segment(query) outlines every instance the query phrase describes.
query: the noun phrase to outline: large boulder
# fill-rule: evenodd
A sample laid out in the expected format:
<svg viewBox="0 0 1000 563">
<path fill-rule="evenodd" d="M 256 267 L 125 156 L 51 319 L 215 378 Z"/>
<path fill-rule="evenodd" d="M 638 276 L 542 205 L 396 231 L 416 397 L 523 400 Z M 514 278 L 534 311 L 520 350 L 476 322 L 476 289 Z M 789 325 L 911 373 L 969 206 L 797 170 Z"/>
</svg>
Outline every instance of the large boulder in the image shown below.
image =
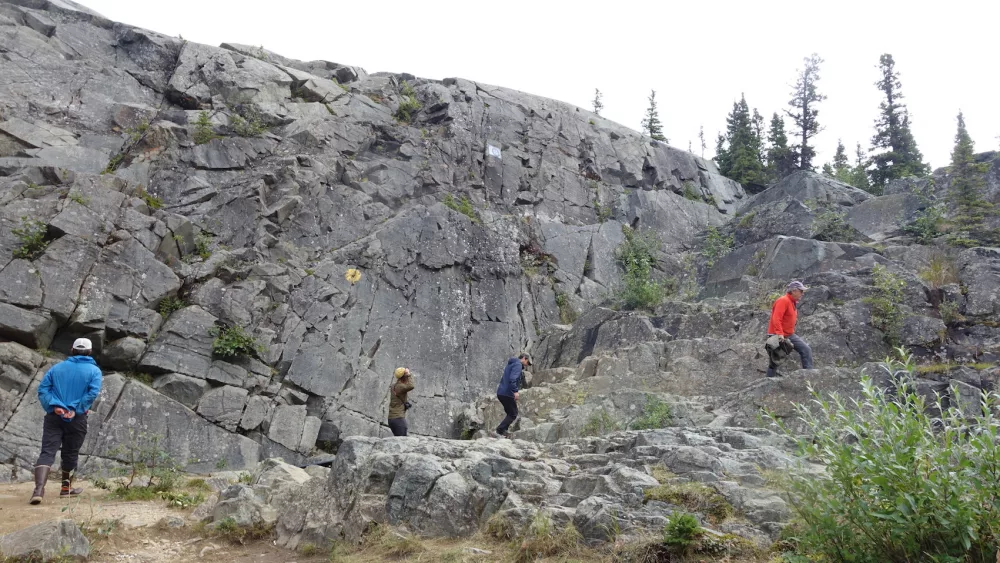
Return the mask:
<svg viewBox="0 0 1000 563">
<path fill-rule="evenodd" d="M 0 554 L 13 561 L 20 560 L 60 561 L 65 558 L 86 559 L 90 554 L 90 543 L 73 520 L 64 518 L 41 523 L 0 537 Z"/>
</svg>

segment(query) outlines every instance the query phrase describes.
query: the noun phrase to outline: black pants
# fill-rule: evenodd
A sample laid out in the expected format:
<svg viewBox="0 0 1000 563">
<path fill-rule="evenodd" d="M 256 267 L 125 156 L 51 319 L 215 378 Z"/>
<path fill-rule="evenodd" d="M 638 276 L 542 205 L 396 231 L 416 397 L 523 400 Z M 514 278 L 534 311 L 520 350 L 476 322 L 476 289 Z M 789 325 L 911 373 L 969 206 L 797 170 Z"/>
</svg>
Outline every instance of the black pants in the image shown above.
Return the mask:
<svg viewBox="0 0 1000 563">
<path fill-rule="evenodd" d="M 394 436 L 408 436 L 408 430 L 407 423 L 405 418 L 397 418 L 395 419 L 388 419 L 388 424 Z"/>
<path fill-rule="evenodd" d="M 76 470 L 80 449 L 84 442 L 88 427 L 86 414 L 78 414 L 70 421 L 65 421 L 59 416 L 53 413 L 49 413 L 44 416 L 42 439 L 42 449 L 35 466 L 52 466 L 56 453 L 61 450 L 61 470 L 70 472 Z"/>
<path fill-rule="evenodd" d="M 498 395 L 497 397 L 504 409 L 506 416 L 497 428 L 496 430 L 498 434 L 505 435 L 508 429 L 516 419 L 518 415 L 518 410 L 517 403 L 514 397 Z"/>
</svg>

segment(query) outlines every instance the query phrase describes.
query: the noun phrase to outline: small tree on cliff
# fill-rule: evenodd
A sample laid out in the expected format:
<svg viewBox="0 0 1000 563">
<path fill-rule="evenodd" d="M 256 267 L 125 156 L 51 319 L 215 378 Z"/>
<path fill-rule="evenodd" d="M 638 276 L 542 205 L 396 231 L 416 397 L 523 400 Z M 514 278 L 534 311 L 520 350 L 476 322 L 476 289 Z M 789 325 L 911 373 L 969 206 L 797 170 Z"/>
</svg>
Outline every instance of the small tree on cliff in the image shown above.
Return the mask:
<svg viewBox="0 0 1000 563">
<path fill-rule="evenodd" d="M 812 160 L 815 155 L 815 148 L 809 144 L 810 140 L 822 130 L 818 122 L 818 104 L 827 97 L 819 92 L 817 86 L 819 79 L 819 67 L 823 60 L 815 53 L 804 59 L 804 67 L 800 72 L 792 91 L 792 98 L 789 102 L 790 110 L 786 110 L 786 114 L 793 119 L 797 129 L 798 143 L 792 147 L 798 163 L 798 168 L 804 170 L 814 170 Z"/>
<path fill-rule="evenodd" d="M 762 141 L 758 133 L 759 121 L 752 117 L 744 95 L 739 102 L 734 102 L 732 111 L 727 117 L 727 129 L 724 136 L 720 136 L 715 159 L 723 175 L 743 184 L 763 181 L 763 165 L 761 161 L 761 149 Z M 754 116 L 759 117 L 755 109 Z"/>
<path fill-rule="evenodd" d="M 966 128 L 963 114 L 960 110 L 957 119 L 958 125 L 949 173 L 951 177 L 949 198 L 954 214 L 954 228 L 948 239 L 953 244 L 960 246 L 972 246 L 979 242 L 992 242 L 995 238 L 995 234 L 987 232 L 984 224 L 985 218 L 993 212 L 993 206 L 983 196 L 985 185 L 985 176 L 988 169 L 988 163 L 977 163 L 975 159 L 974 144 Z"/>
<path fill-rule="evenodd" d="M 771 182 L 779 180 L 794 171 L 796 167 L 796 158 L 794 153 L 788 145 L 788 140 L 783 119 L 779 114 L 773 113 L 768 134 L 768 148 L 766 152 L 766 179 Z"/>
<path fill-rule="evenodd" d="M 595 96 L 593 100 L 592 99 L 593 110 L 596 115 L 600 115 L 600 112 L 604 109 L 604 105 L 602 102 L 602 98 L 603 96 L 599 89 L 595 89 Z"/>
<path fill-rule="evenodd" d="M 882 76 L 875 84 L 884 95 L 884 99 L 880 104 L 880 114 L 875 123 L 876 133 L 872 140 L 872 152 L 871 163 L 874 168 L 870 172 L 873 192 L 881 194 L 888 180 L 910 176 L 924 176 L 928 171 L 929 166 L 922 162 L 922 155 L 918 149 L 910 129 L 908 112 L 902 101 L 901 82 L 891 54 L 883 54 L 880 58 L 879 68 Z"/>
<path fill-rule="evenodd" d="M 658 116 L 658 112 L 655 97 L 656 91 L 651 89 L 651 93 L 648 99 L 649 103 L 646 113 L 641 125 L 644 132 L 646 132 L 652 139 L 666 143 L 668 140 L 663 136 L 662 125 Z"/>
</svg>

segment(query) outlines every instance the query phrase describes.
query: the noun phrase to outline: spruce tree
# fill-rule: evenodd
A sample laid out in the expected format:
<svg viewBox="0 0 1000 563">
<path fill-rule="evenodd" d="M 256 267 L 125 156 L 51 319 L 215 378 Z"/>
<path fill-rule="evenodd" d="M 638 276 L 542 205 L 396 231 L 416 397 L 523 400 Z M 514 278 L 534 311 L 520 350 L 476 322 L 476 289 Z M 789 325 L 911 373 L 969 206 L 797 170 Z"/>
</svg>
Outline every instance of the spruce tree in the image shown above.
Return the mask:
<svg viewBox="0 0 1000 563">
<path fill-rule="evenodd" d="M 663 136 L 662 125 L 658 116 L 658 112 L 655 97 L 655 90 L 651 90 L 649 98 L 649 107 L 647 108 L 646 115 L 642 121 L 642 128 L 652 139 L 666 143 L 670 142 Z"/>
<path fill-rule="evenodd" d="M 846 153 L 846 149 L 841 140 L 838 138 L 838 143 L 833 160 L 832 169 L 834 173 L 833 177 L 839 181 L 850 184 L 852 180 L 852 170 Z"/>
<path fill-rule="evenodd" d="M 595 96 L 593 100 L 592 99 L 593 110 L 596 115 L 600 115 L 600 113 L 604 108 L 602 101 L 603 96 L 599 89 L 595 89 Z"/>
<path fill-rule="evenodd" d="M 985 176 L 989 167 L 988 163 L 977 163 L 975 159 L 974 143 L 967 131 L 962 111 L 957 116 L 958 125 L 949 173 L 951 181 L 948 195 L 953 212 L 953 219 L 956 232 L 949 233 L 949 241 L 959 246 L 972 246 L 981 241 L 992 242 L 993 236 L 985 231 L 984 222 L 986 216 L 992 213 L 992 204 L 986 201 L 983 194 L 985 186 Z"/>
<path fill-rule="evenodd" d="M 867 170 L 867 157 L 859 141 L 856 145 L 856 155 L 855 164 L 850 171 L 850 181 L 846 182 L 850 185 L 868 192 L 872 190 L 869 180 Z"/>
<path fill-rule="evenodd" d="M 766 178 L 769 183 L 782 179 L 796 169 L 795 154 L 789 146 L 783 119 L 779 114 L 773 113 L 768 134 L 768 148 L 766 152 Z"/>
<path fill-rule="evenodd" d="M 870 173 L 874 193 L 882 193 L 887 182 L 894 179 L 910 176 L 925 176 L 930 168 L 922 161 L 923 157 L 918 149 L 910 129 L 909 116 L 906 107 L 901 101 L 903 97 L 899 75 L 894 67 L 895 63 L 891 54 L 883 54 L 880 58 L 879 66 L 881 77 L 875 84 L 883 94 L 884 99 L 880 104 L 880 114 L 875 123 L 876 133 L 872 140 L 872 151 L 871 164 L 873 168 Z"/>
<path fill-rule="evenodd" d="M 701 157 L 704 158 L 704 152 L 707 147 L 704 132 L 704 128 L 701 124 L 699 131 L 699 135 L 701 151 Z"/>
<path fill-rule="evenodd" d="M 755 110 L 752 118 L 745 96 L 741 96 L 741 101 L 734 102 L 732 111 L 727 117 L 727 130 L 725 136 L 720 138 L 720 143 L 716 158 L 721 174 L 742 184 L 764 182 L 763 167 L 761 160 L 761 141 L 755 122 L 759 114 Z"/>
<path fill-rule="evenodd" d="M 816 85 L 819 80 L 819 65 L 824 61 L 815 53 L 804 59 L 804 68 L 800 71 L 792 92 L 792 98 L 789 102 L 792 110 L 786 110 L 786 114 L 793 119 L 797 129 L 798 142 L 792 147 L 797 161 L 798 168 L 804 170 L 813 170 L 812 160 L 815 155 L 815 148 L 809 144 L 809 140 L 821 131 L 818 121 L 818 104 L 827 97 L 819 92 Z"/>
</svg>

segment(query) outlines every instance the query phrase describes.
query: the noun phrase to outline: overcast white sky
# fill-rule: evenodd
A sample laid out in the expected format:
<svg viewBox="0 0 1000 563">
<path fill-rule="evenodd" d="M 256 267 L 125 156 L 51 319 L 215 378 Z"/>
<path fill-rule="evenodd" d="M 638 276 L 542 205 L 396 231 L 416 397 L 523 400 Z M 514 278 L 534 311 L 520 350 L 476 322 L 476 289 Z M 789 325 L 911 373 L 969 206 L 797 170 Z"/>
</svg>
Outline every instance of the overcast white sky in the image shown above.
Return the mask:
<svg viewBox="0 0 1000 563">
<path fill-rule="evenodd" d="M 939 2 L 827 0 L 662 2 L 625 0 L 604 3 L 539 0 L 415 2 L 411 0 L 262 2 L 243 0 L 171 0 L 167 3 L 130 0 L 81 0 L 85 5 L 114 20 L 212 45 L 228 42 L 253 44 L 301 60 L 323 59 L 376 71 L 407 72 L 427 78 L 461 77 L 558 99 L 589 108 L 595 87 L 604 92 L 604 116 L 638 130 L 650 89 L 655 89 L 666 136 L 674 146 L 700 153 L 698 129 L 704 125 L 709 156 L 713 155 L 716 135 L 725 125 L 725 116 L 741 93 L 766 117 L 787 107 L 790 87 L 805 56 L 815 51 L 824 58 L 819 89 L 829 97 L 820 107 L 819 120 L 826 130 L 817 137 L 818 164 L 830 160 L 839 137 L 852 153 L 856 141 L 868 149 L 879 102 L 877 63 L 881 53 L 892 52 L 900 72 L 914 134 L 925 159 L 935 168 L 948 165 L 955 132 L 955 116 L 961 107 L 978 152 L 998 149 L 1000 131 L 998 45 L 1000 2 L 959 0 Z"/>
</svg>

